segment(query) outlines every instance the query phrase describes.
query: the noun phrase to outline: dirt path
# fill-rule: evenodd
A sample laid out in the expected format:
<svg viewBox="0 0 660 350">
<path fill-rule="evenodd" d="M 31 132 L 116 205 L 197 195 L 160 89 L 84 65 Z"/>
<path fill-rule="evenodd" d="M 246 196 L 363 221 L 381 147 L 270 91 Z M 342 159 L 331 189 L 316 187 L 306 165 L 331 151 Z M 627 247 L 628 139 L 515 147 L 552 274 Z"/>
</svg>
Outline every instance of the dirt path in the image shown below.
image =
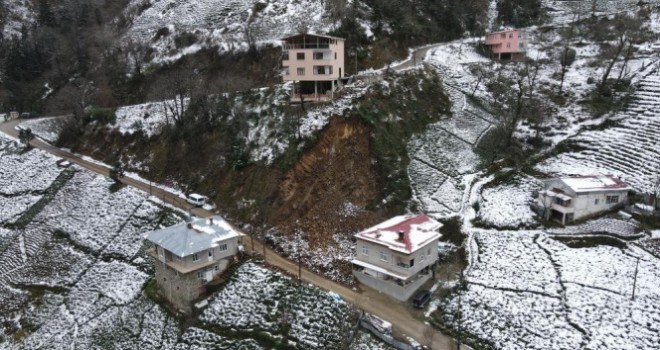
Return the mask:
<svg viewBox="0 0 660 350">
<path fill-rule="evenodd" d="M 302 280 L 325 290 L 335 292 L 345 300 L 356 305 L 365 311 L 376 315 L 392 323 L 396 333 L 405 334 L 421 343 L 428 342 L 428 325 L 413 317 L 404 304 L 396 302 L 388 297 L 374 291 L 357 292 L 347 287 L 317 275 L 304 268 L 301 271 Z M 160 188 L 154 187 L 148 183 L 125 177 L 120 181 L 127 185 L 151 194 L 166 202 L 189 212 L 198 217 L 208 217 L 214 213 L 198 208 L 193 208 L 182 198 Z M 30 142 L 32 146 L 68 160 L 84 168 L 107 177 L 109 173 L 109 167 L 85 160 L 78 156 L 53 146 L 38 138 L 36 138 Z M 294 276 L 298 275 L 298 265 L 280 256 L 254 238 L 254 248 L 252 244 L 253 239 L 245 238 L 246 251 L 251 252 L 255 251 L 264 254 L 266 262 L 283 270 Z M 434 331 L 432 349 L 445 350 L 456 349 L 455 340 L 438 331 Z M 19 133 L 14 129 L 22 120 L 14 120 L 0 124 L 0 131 L 17 139 Z"/>
</svg>

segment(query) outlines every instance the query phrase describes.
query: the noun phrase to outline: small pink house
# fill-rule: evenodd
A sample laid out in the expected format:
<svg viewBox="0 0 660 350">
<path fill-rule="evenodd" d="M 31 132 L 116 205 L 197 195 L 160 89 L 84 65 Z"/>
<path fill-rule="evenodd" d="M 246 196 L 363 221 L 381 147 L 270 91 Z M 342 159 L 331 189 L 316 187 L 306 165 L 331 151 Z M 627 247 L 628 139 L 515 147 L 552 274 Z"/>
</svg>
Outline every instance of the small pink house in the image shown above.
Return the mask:
<svg viewBox="0 0 660 350">
<path fill-rule="evenodd" d="M 528 38 L 527 33 L 519 29 L 511 29 L 503 31 L 488 33 L 485 40 L 485 45 L 489 47 L 491 53 L 497 56 L 498 59 L 511 60 L 524 60 L 526 57 L 526 53 L 528 42 Z"/>
<path fill-rule="evenodd" d="M 296 100 L 302 97 L 306 100 L 321 101 L 332 98 L 336 87 L 344 76 L 344 39 L 330 36 L 310 34 L 298 34 L 281 39 L 283 43 L 282 50 L 282 59 L 283 81 L 294 81 L 291 99 Z"/>
</svg>

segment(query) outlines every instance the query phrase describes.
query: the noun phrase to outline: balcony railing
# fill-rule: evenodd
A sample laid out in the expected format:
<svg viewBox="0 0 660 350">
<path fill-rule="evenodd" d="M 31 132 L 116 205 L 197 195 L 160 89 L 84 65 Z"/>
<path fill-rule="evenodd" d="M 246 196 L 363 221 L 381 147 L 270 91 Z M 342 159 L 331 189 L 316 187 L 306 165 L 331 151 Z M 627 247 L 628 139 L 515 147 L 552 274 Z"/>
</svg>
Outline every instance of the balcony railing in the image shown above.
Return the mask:
<svg viewBox="0 0 660 350">
<path fill-rule="evenodd" d="M 330 47 L 329 43 L 301 43 L 295 44 L 283 44 L 283 48 L 284 50 L 297 49 L 327 49 Z"/>
</svg>

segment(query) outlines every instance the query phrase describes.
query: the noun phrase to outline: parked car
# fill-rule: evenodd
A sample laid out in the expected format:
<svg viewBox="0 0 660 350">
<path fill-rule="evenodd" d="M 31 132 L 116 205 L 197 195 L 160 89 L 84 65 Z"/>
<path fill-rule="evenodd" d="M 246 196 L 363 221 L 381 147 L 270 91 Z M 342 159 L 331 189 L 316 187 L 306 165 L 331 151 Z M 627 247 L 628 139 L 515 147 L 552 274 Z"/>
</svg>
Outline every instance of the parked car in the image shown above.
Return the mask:
<svg viewBox="0 0 660 350">
<path fill-rule="evenodd" d="M 431 297 L 431 292 L 427 290 L 420 290 L 414 295 L 413 302 L 412 302 L 414 307 L 420 309 L 424 308 L 424 307 L 429 301 Z"/>
<path fill-rule="evenodd" d="M 201 207 L 208 203 L 208 197 L 196 193 L 193 193 L 188 195 L 187 194 L 186 201 L 194 206 Z"/>
</svg>

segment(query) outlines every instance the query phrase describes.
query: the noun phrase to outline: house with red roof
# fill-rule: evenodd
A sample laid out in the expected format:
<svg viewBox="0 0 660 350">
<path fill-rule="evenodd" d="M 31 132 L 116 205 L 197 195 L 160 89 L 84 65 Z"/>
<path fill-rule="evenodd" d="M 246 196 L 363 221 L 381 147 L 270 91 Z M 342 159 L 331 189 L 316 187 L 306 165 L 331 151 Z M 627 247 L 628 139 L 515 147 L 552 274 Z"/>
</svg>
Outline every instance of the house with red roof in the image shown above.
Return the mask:
<svg viewBox="0 0 660 350">
<path fill-rule="evenodd" d="M 573 221 L 590 217 L 624 206 L 631 188 L 617 177 L 612 175 L 591 175 L 583 176 L 568 177 L 545 180 L 545 189 L 539 192 L 536 204 L 540 215 L 547 220 L 554 220 L 564 225 Z"/>
<path fill-rule="evenodd" d="M 432 278 L 432 270 L 438 259 L 437 244 L 441 236 L 438 231 L 443 224 L 425 215 L 404 215 L 395 217 L 361 232 L 355 235 L 357 249 L 355 259 L 352 260 L 354 277 L 365 286 L 382 292 L 400 301 L 404 301 L 408 299 L 427 281 Z"/>
</svg>

